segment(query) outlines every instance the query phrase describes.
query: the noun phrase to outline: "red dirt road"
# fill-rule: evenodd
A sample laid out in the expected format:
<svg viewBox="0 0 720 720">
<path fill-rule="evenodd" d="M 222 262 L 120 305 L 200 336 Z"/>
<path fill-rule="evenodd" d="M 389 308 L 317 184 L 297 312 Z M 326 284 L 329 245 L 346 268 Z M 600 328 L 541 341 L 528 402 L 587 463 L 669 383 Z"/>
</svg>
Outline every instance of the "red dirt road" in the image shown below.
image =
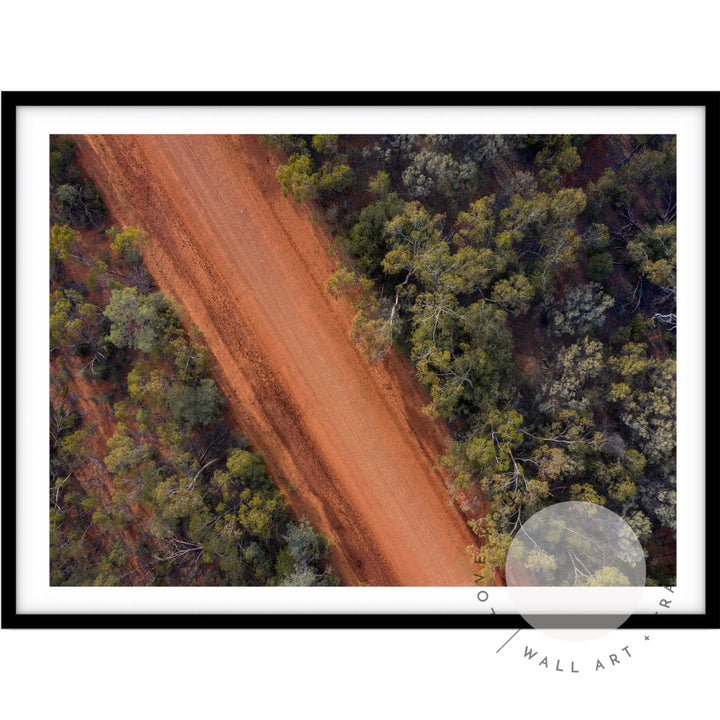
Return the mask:
<svg viewBox="0 0 720 720">
<path fill-rule="evenodd" d="M 477 541 L 450 500 L 443 479 L 433 466 L 449 439 L 446 428 L 419 413 L 427 399 L 406 360 L 392 354 L 383 365 L 371 366 L 348 338 L 353 312 L 346 302 L 331 299 L 324 286 L 335 268 L 326 231 L 311 222 L 309 209 L 283 197 L 274 174 L 275 162 L 253 136 L 85 136 L 79 139 L 82 165 L 99 186 L 116 223 L 143 228 L 149 235 L 145 261 L 163 293 L 176 297 L 203 333 L 217 364 L 215 376 L 229 400 L 231 413 L 253 445 L 264 452 L 269 467 L 298 516 L 306 516 L 332 540 L 332 563 L 347 585 L 471 586 L 474 567 L 466 549 Z"/>
</svg>

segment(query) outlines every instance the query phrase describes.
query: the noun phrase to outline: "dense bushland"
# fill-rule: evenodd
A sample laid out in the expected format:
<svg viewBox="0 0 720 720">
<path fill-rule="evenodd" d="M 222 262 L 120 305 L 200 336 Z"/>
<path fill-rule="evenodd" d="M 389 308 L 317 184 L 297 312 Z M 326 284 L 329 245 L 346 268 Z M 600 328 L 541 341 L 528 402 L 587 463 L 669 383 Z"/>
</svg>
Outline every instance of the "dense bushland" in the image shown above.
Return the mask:
<svg viewBox="0 0 720 720">
<path fill-rule="evenodd" d="M 342 246 L 347 259 L 328 283 L 328 291 L 351 297 L 357 312 L 351 335 L 375 362 L 395 346 L 408 353 L 430 397 L 427 413 L 445 418 L 456 440 L 441 461 L 464 493 L 482 493 L 491 506 L 487 516 L 469 518 L 471 526 L 482 538 L 487 572 L 503 569 L 506 549 L 523 522 L 544 505 L 573 499 L 597 502 L 617 512 L 633 527 L 647 551 L 650 582 L 674 582 L 675 482 L 675 335 L 676 317 L 675 138 L 664 136 L 288 136 L 266 136 L 266 144 L 287 157 L 276 174 L 285 192 L 299 201 L 313 199 Z"/>
</svg>

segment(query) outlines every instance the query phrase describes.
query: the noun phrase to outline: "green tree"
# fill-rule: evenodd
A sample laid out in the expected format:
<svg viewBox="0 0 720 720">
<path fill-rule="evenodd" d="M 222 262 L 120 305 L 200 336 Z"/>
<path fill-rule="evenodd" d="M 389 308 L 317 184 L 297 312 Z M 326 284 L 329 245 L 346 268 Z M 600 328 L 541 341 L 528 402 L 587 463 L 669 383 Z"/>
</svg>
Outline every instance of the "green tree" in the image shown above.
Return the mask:
<svg viewBox="0 0 720 720">
<path fill-rule="evenodd" d="M 656 468 L 664 470 L 664 474 L 674 480 L 674 472 L 670 472 L 670 468 L 674 467 L 674 454 L 676 450 L 676 368 L 674 357 L 663 360 L 654 360 L 649 363 L 649 369 L 645 376 L 634 381 L 633 392 L 623 399 L 619 415 L 647 459 Z"/>
<path fill-rule="evenodd" d="M 313 199 L 317 196 L 319 181 L 312 158 L 306 154 L 294 154 L 289 158 L 288 162 L 278 168 L 276 175 L 282 186 L 284 195 L 291 195 L 296 202 Z"/>
<path fill-rule="evenodd" d="M 299 135 L 287 135 L 263 135 L 261 139 L 262 143 L 272 150 L 280 150 L 289 156 L 295 154 L 308 154 L 307 143 L 304 137 Z"/>
<path fill-rule="evenodd" d="M 333 155 L 337 153 L 338 141 L 339 136 L 330 134 L 324 135 L 321 134 L 312 136 L 312 146 L 315 151 L 322 154 Z"/>
<path fill-rule="evenodd" d="M 58 186 L 55 192 L 55 198 L 59 205 L 61 211 L 69 214 L 78 202 L 79 198 L 78 190 L 75 186 L 68 184 L 63 184 Z"/>
<path fill-rule="evenodd" d="M 520 315 L 526 313 L 529 309 L 535 293 L 532 283 L 522 274 L 514 274 L 510 278 L 500 280 L 493 286 L 492 295 L 492 300 L 504 309 L 514 315 Z"/>
<path fill-rule="evenodd" d="M 321 168 L 317 182 L 317 187 L 320 191 L 328 193 L 341 193 L 348 190 L 354 183 L 355 176 L 345 157 L 339 157 L 335 161 L 324 163 Z"/>
<path fill-rule="evenodd" d="M 373 196 L 377 198 L 383 197 L 389 193 L 391 189 L 391 176 L 386 172 L 380 169 L 368 182 L 368 192 Z"/>
<path fill-rule="evenodd" d="M 391 193 L 362 209 L 357 222 L 352 226 L 345 245 L 354 258 L 361 273 L 372 274 L 376 273 L 386 252 L 385 230 L 387 222 L 403 211 L 404 203 L 397 194 Z"/>
<path fill-rule="evenodd" d="M 581 418 L 589 419 L 597 406 L 601 389 L 595 383 L 606 369 L 602 343 L 597 340 L 584 340 L 562 349 L 558 353 L 554 368 L 553 377 L 549 378 L 543 386 L 541 410 L 558 419 L 566 418 L 569 427 L 574 427 L 571 438 L 578 439 L 580 432 L 583 428 Z"/>
<path fill-rule="evenodd" d="M 646 147 L 631 157 L 621 170 L 622 175 L 626 182 L 632 183 L 661 202 L 659 208 L 664 210 L 663 216 L 667 219 L 670 215 L 674 206 L 676 178 L 676 139 L 673 137 L 663 142 L 657 150 Z"/>
<path fill-rule="evenodd" d="M 535 160 L 540 169 L 538 179 L 541 184 L 549 188 L 555 188 L 559 187 L 563 178 L 577 170 L 581 163 L 580 157 L 572 143 L 572 135 L 548 135 L 541 138 L 541 148 L 537 154 Z"/>
<path fill-rule="evenodd" d="M 364 275 L 360 275 L 341 265 L 328 281 L 326 288 L 328 293 L 334 296 L 344 296 L 351 300 L 356 313 L 350 333 L 352 340 L 362 349 L 371 362 L 377 362 L 386 355 L 393 343 L 397 328 L 400 324 L 400 316 L 397 312 L 397 303 L 391 308 L 388 299 L 376 296 L 372 281 Z"/>
<path fill-rule="evenodd" d="M 428 411 L 432 414 L 437 413 L 448 419 L 485 405 L 486 398 L 503 395 L 512 365 L 511 358 L 512 340 L 504 311 L 482 302 L 472 304 L 460 314 L 453 296 L 449 294 L 442 296 L 449 305 L 439 306 L 435 295 L 434 302 L 426 302 L 425 295 L 419 298 L 414 314 L 411 357 L 416 366 L 419 378 L 428 389 L 432 401 Z"/>
<path fill-rule="evenodd" d="M 53 226 L 51 230 L 50 245 L 50 261 L 51 265 L 55 265 L 70 257 L 73 245 L 77 242 L 78 233 L 67 225 L 61 226 Z"/>
<path fill-rule="evenodd" d="M 642 275 L 655 285 L 662 289 L 674 299 L 677 285 L 676 274 L 676 260 L 677 248 L 675 223 L 656 225 L 652 227 L 643 227 L 627 245 L 628 253 Z"/>
<path fill-rule="evenodd" d="M 160 293 L 141 295 L 135 287 L 125 287 L 112 290 L 110 301 L 103 313 L 111 322 L 108 338 L 115 346 L 137 349 L 144 353 L 151 353 L 162 336 L 177 323 L 168 300 Z"/>
<path fill-rule="evenodd" d="M 122 256 L 125 262 L 128 267 L 137 268 L 142 261 L 142 249 L 146 243 L 146 235 L 144 231 L 131 227 L 126 228 L 122 230 L 114 226 L 107 231 L 107 234 L 111 240 L 111 247 L 118 255 Z"/>
<path fill-rule="evenodd" d="M 613 257 L 610 253 L 604 252 L 589 256 L 587 265 L 588 267 L 588 276 L 592 281 L 601 282 L 605 281 L 612 273 L 614 269 L 614 262 Z"/>
<path fill-rule="evenodd" d="M 480 166 L 489 166 L 505 158 L 511 153 L 515 138 L 514 136 L 504 135 L 478 135 L 468 138 L 461 136 L 467 148 L 466 158 L 470 158 Z"/>
<path fill-rule="evenodd" d="M 82 369 L 89 372 L 94 377 L 102 377 L 106 374 L 108 361 L 111 354 L 105 335 L 108 323 L 96 305 L 87 301 L 79 292 L 71 289 L 53 291 L 50 296 L 50 353 L 60 352 L 64 349 L 72 349 L 82 360 Z"/>
<path fill-rule="evenodd" d="M 75 184 L 80 178 L 80 174 L 74 162 L 76 148 L 75 143 L 72 137 L 68 135 L 52 135 L 50 138 L 50 173 L 51 185 L 55 187 L 64 183 Z"/>
<path fill-rule="evenodd" d="M 496 229 L 495 196 L 491 195 L 482 198 L 471 204 L 468 210 L 459 213 L 456 221 L 455 242 L 462 245 L 468 245 L 489 248 L 496 244 Z"/>
<path fill-rule="evenodd" d="M 327 550 L 327 541 L 314 530 L 307 519 L 303 518 L 299 524 L 289 523 L 284 538 L 288 545 L 278 556 L 276 564 L 277 581 L 279 585 L 290 586 L 311 586 L 320 584 L 322 576 L 318 566 L 326 556 Z"/>
<path fill-rule="evenodd" d="M 252 486 L 256 486 L 267 484 L 267 481 L 264 458 L 261 452 L 253 452 L 243 449 L 235 449 L 228 454 L 227 464 L 227 468 L 231 478 L 242 480 L 243 482 Z"/>
<path fill-rule="evenodd" d="M 201 425 L 205 426 L 215 424 L 220 418 L 222 408 L 224 404 L 224 399 L 219 392 L 214 381 L 209 378 L 203 378 L 197 384 L 180 386 L 170 395 L 169 406 L 175 420 L 191 428 Z"/>
<path fill-rule="evenodd" d="M 539 269 L 539 278 L 542 288 L 546 289 L 553 277 L 561 272 L 574 268 L 577 262 L 577 254 L 583 242 L 576 228 L 577 217 L 584 210 L 586 203 L 585 195 L 581 189 L 563 189 L 553 194 L 540 193 L 526 200 L 518 195 L 513 196 L 508 207 L 500 213 L 500 218 L 513 245 L 523 244 L 542 255 L 544 262 Z"/>
<path fill-rule="evenodd" d="M 552 317 L 552 331 L 559 335 L 565 334 L 575 336 L 582 336 L 603 325 L 606 313 L 615 305 L 614 299 L 602 291 L 601 287 L 594 283 L 568 288 L 562 301 L 558 303 Z"/>
<path fill-rule="evenodd" d="M 429 150 L 421 150 L 413 159 L 412 163 L 404 170 L 402 176 L 403 182 L 413 197 L 422 200 L 428 199 L 434 196 L 448 200 L 452 200 L 465 194 L 468 183 L 475 177 L 475 164 L 468 162 L 457 162 L 451 154 L 433 152 Z"/>
</svg>

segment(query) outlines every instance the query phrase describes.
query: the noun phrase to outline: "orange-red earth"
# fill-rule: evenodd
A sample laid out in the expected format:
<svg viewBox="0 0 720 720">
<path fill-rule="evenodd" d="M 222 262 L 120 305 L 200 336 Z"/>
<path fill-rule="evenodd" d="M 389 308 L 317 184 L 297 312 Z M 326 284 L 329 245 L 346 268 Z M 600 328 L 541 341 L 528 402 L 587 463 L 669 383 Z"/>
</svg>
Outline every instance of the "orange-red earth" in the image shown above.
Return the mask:
<svg viewBox="0 0 720 720">
<path fill-rule="evenodd" d="M 473 584 L 473 556 L 467 551 L 478 543 L 451 499 L 435 463 L 450 440 L 446 426 L 420 413 L 428 400 L 407 359 L 391 352 L 382 363 L 372 365 L 348 338 L 354 311 L 346 301 L 331 298 L 324 289 L 336 267 L 329 232 L 312 220 L 310 209 L 284 197 L 275 176 L 276 161 L 253 136 L 87 136 L 79 137 L 81 164 L 98 185 L 117 225 L 140 227 L 148 233 L 145 261 L 161 291 L 176 298 L 202 332 L 215 361 L 214 375 L 229 400 L 229 413 L 255 447 L 263 452 L 270 471 L 284 492 L 296 517 L 304 516 L 331 539 L 331 563 L 347 585 L 464 586 Z"/>
</svg>

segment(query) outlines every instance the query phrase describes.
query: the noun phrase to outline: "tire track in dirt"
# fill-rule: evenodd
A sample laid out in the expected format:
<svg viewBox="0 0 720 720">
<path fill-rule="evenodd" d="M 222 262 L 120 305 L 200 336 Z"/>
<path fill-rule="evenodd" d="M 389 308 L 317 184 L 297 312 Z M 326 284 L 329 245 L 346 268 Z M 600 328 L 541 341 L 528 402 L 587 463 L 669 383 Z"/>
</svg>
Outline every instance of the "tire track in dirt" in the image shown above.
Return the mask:
<svg viewBox="0 0 720 720">
<path fill-rule="evenodd" d="M 450 503 L 440 474 L 433 468 L 434 460 L 449 440 L 446 428 L 419 414 L 426 397 L 400 358 L 390 357 L 384 366 L 370 366 L 351 344 L 348 335 L 352 312 L 348 304 L 330 299 L 323 288 L 335 265 L 329 256 L 330 238 L 310 222 L 307 209 L 282 196 L 269 157 L 252 136 L 85 136 L 80 139 L 81 162 L 100 187 L 116 222 L 145 228 L 151 240 L 146 252 L 147 265 L 162 291 L 177 298 L 202 332 L 217 364 L 216 378 L 230 401 L 230 412 L 255 447 L 264 452 L 269 468 L 285 492 L 296 514 L 305 515 L 333 540 L 330 558 L 346 584 L 397 585 L 471 585 L 473 564 L 465 549 L 475 541 L 458 510 Z"/>
</svg>

